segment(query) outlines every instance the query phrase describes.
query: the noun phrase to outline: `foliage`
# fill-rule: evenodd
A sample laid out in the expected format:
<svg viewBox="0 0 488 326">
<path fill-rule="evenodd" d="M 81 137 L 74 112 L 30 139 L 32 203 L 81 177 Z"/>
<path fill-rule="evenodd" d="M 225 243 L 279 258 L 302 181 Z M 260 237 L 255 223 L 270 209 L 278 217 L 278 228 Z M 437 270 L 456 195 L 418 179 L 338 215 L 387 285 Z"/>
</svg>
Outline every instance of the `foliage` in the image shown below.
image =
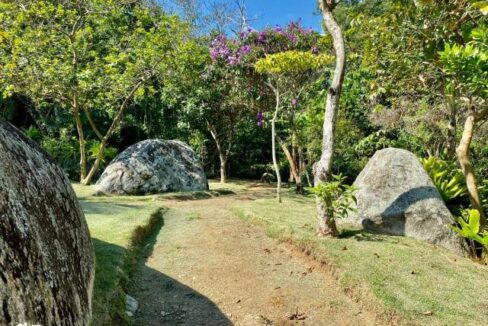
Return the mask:
<svg viewBox="0 0 488 326">
<path fill-rule="evenodd" d="M 444 71 L 451 82 L 455 82 L 462 89 L 461 91 L 464 96 L 470 96 L 477 95 L 483 97 L 488 97 L 488 35 L 488 26 L 483 28 L 474 29 L 471 33 L 472 41 L 465 45 L 455 44 L 446 44 L 444 49 L 440 54 L 440 58 L 443 65 Z"/>
<path fill-rule="evenodd" d="M 357 204 L 357 200 L 355 196 L 357 189 L 354 185 L 348 185 L 344 183 L 345 179 L 342 175 L 333 175 L 333 181 L 318 184 L 310 190 L 317 196 L 319 200 L 326 204 L 326 206 L 329 211 L 329 216 L 331 216 L 333 220 L 339 218 L 347 218 L 349 212 L 354 210 L 353 205 Z"/>
<path fill-rule="evenodd" d="M 110 147 L 106 148 L 102 154 L 100 154 L 100 142 L 98 141 L 92 141 L 90 146 L 88 149 L 89 159 L 94 160 L 101 155 L 101 161 L 102 165 L 104 165 L 112 160 L 116 156 L 118 152 L 116 148 L 112 147 Z"/>
<path fill-rule="evenodd" d="M 473 254 L 476 258 L 476 243 L 482 246 L 482 259 L 488 261 L 488 230 L 483 229 L 480 224 L 480 211 L 472 209 L 472 210 L 464 211 L 462 217 L 455 217 L 458 224 L 457 226 L 449 226 L 450 228 L 462 237 L 474 241 L 471 244 Z"/>
<path fill-rule="evenodd" d="M 488 211 L 488 179 L 484 179 L 482 183 L 479 188 L 481 200 L 482 200 L 482 204 L 485 212 L 486 214 Z"/>
<path fill-rule="evenodd" d="M 78 2 L 40 1 L 0 2 L 0 29 L 7 31 L 7 40 L 0 44 L 0 82 L 4 86 L 2 90 L 5 96 L 11 96 L 14 92 L 28 96 L 37 109 L 48 106 L 68 111 L 72 116 L 72 123 L 76 124 L 80 149 L 81 179 L 88 183 L 100 164 L 108 141 L 120 126 L 128 105 L 155 91 L 148 83 L 166 76 L 174 65 L 176 55 L 184 46 L 187 30 L 177 17 L 166 15 L 160 8 L 143 1 L 126 4 L 114 0 L 106 1 L 94 0 Z M 100 142 L 98 155 L 90 172 L 86 175 L 87 165 L 85 132 L 92 129 Z M 89 124 L 84 124 L 81 114 L 85 114 Z M 102 121 L 92 119 L 92 115 L 101 116 Z"/>
<path fill-rule="evenodd" d="M 427 158 L 421 159 L 423 166 L 431 178 L 446 204 L 449 204 L 461 198 L 466 198 L 467 194 L 467 190 L 466 185 L 462 171 L 445 161 L 436 157 L 432 156 Z"/>
<path fill-rule="evenodd" d="M 286 73 L 298 73 L 310 70 L 317 70 L 330 63 L 332 58 L 325 54 L 318 54 L 316 55 L 310 52 L 291 51 L 287 51 L 274 54 L 266 55 L 266 57 L 258 60 L 255 65 L 255 69 L 259 73 L 281 74 Z"/>
</svg>

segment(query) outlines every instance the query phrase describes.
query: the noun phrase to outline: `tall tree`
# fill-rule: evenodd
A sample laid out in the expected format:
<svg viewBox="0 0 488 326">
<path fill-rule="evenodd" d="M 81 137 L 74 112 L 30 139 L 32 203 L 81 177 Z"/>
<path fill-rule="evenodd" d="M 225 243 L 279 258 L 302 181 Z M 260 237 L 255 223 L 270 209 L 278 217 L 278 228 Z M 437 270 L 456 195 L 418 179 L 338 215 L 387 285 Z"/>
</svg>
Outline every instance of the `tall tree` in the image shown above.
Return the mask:
<svg viewBox="0 0 488 326">
<path fill-rule="evenodd" d="M 332 38 L 336 59 L 336 64 L 332 81 L 328 90 L 325 108 L 323 129 L 322 150 L 320 160 L 314 165 L 314 179 L 316 185 L 330 181 L 332 168 L 335 140 L 334 134 L 338 108 L 345 72 L 346 56 L 344 36 L 341 29 L 334 17 L 333 12 L 340 0 L 319 0 L 319 4 L 323 17 L 324 25 Z M 322 236 L 338 236 L 338 231 L 334 219 L 328 214 L 329 210 L 322 201 L 317 198 L 318 233 Z"/>
<path fill-rule="evenodd" d="M 7 85 L 7 91 L 19 93 L 28 96 L 38 108 L 46 102 L 69 111 L 77 128 L 80 153 L 80 183 L 89 184 L 100 166 L 110 139 L 118 129 L 128 108 L 145 91 L 144 86 L 155 78 L 161 78 L 171 70 L 177 52 L 183 47 L 186 30 L 176 17 L 165 15 L 161 9 L 144 1 L 122 4 L 114 0 L 105 1 L 97 0 L 68 2 L 64 1 L 31 1 L 26 0 L 0 4 L 2 16 L 1 29 L 6 31 L 7 41 L 0 45 L 0 77 Z M 99 143 L 96 157 L 91 167 L 87 165 L 86 128 L 91 128 Z M 91 118 L 94 111 L 101 111 L 104 120 L 98 122 Z"/>
<path fill-rule="evenodd" d="M 307 88 L 319 77 L 318 73 L 322 67 L 326 65 L 329 60 L 329 56 L 324 54 L 317 55 L 310 52 L 292 51 L 280 52 L 282 53 L 271 54 L 257 61 L 255 67 L 258 73 L 263 73 L 268 75 L 267 85 L 272 91 L 275 97 L 275 106 L 271 121 L 271 127 L 272 131 L 271 138 L 273 163 L 277 180 L 277 199 L 281 203 L 281 176 L 279 164 L 277 159 L 276 142 L 279 141 L 289 163 L 291 172 L 294 177 L 297 184 L 297 188 L 301 189 L 301 179 L 295 159 L 284 142 L 277 135 L 276 128 L 276 124 L 282 110 L 286 108 L 290 109 L 291 116 L 293 116 L 293 111 L 298 103 L 298 99 Z M 294 136 L 293 130 L 290 135 Z"/>
</svg>

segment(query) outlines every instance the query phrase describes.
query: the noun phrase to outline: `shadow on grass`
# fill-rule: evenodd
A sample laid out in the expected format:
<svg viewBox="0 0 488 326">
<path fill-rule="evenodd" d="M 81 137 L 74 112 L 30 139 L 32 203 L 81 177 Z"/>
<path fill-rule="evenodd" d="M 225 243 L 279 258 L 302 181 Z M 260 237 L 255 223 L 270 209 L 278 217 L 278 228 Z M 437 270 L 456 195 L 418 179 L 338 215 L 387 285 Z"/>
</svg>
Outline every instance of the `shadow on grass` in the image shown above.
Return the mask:
<svg viewBox="0 0 488 326">
<path fill-rule="evenodd" d="M 135 325 L 161 325 L 166 324 L 173 325 L 182 323 L 192 325 L 204 324 L 208 321 L 213 325 L 233 325 L 213 302 L 193 289 L 145 265 L 147 258 L 152 254 L 160 230 L 164 225 L 164 210 L 160 210 L 154 213 L 149 223 L 135 230 L 132 237 L 132 243 L 129 249 L 97 239 L 92 239 L 96 254 L 96 271 L 93 301 L 93 325 L 130 325 L 135 324 L 125 315 L 125 293 L 129 293 L 139 300 L 139 311 L 136 316 Z"/>
<path fill-rule="evenodd" d="M 171 193 L 158 196 L 157 199 L 161 200 L 168 199 L 179 201 L 200 200 L 213 198 L 223 196 L 233 195 L 237 194 L 233 191 L 228 189 L 216 189 L 218 190 L 205 191 L 185 192 Z"/>
<path fill-rule="evenodd" d="M 127 208 L 135 208 L 140 207 L 136 205 L 122 204 L 117 202 L 103 201 L 105 202 L 79 201 L 82 207 L 85 214 L 95 214 L 112 215 L 119 214 L 121 210 L 125 210 Z"/>
<path fill-rule="evenodd" d="M 340 232 L 340 234 L 339 238 L 346 239 L 352 238 L 358 241 L 364 241 L 381 242 L 385 242 L 384 238 L 381 234 L 372 232 L 365 230 L 349 230 L 345 229 Z"/>
</svg>

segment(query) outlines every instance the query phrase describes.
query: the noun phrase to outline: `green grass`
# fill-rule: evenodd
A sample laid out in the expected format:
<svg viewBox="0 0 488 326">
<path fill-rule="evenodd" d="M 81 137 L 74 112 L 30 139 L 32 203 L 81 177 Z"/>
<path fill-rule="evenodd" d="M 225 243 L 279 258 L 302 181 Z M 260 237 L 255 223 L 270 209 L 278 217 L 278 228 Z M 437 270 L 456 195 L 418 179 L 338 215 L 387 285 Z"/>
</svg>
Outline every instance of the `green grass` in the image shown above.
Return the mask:
<svg viewBox="0 0 488 326">
<path fill-rule="evenodd" d="M 244 220 L 264 226 L 269 236 L 292 243 L 313 256 L 334 272 L 345 291 L 382 314 L 383 319 L 398 318 L 406 323 L 428 325 L 484 325 L 488 319 L 488 296 L 486 291 L 488 275 L 488 267 L 457 256 L 441 248 L 409 238 L 374 234 L 351 230 L 344 230 L 340 239 L 322 239 L 317 237 L 315 231 L 315 210 L 313 198 L 297 196 L 290 193 L 284 196 L 284 201 L 280 206 L 275 199 L 262 199 L 242 205 L 233 210 Z"/>
<path fill-rule="evenodd" d="M 132 265 L 128 257 L 137 232 L 141 230 L 145 231 L 143 227 L 148 225 L 151 221 L 151 216 L 160 209 L 161 203 L 156 202 L 147 197 L 126 197 L 122 196 L 112 197 L 92 196 L 95 192 L 94 187 L 72 184 L 78 196 L 88 224 L 95 249 L 96 259 L 96 269 L 93 302 L 93 325 L 110 325 L 123 323 L 123 317 L 125 305 L 122 288 L 128 281 Z"/>
<path fill-rule="evenodd" d="M 130 278 L 131 269 L 133 265 L 133 258 L 131 252 L 135 236 L 139 233 L 146 235 L 143 227 L 150 223 L 151 215 L 159 209 L 165 200 L 171 199 L 176 200 L 195 200 L 233 194 L 237 191 L 245 190 L 246 185 L 234 183 L 222 185 L 215 181 L 209 181 L 210 191 L 181 192 L 142 196 L 95 196 L 96 190 L 94 186 L 84 186 L 76 183 L 72 184 L 83 209 L 94 245 L 96 257 L 96 270 L 93 301 L 93 325 L 119 325 L 125 323 L 124 319 L 125 304 L 123 294 Z M 199 219 L 199 215 L 190 214 L 186 217 L 189 221 Z"/>
</svg>

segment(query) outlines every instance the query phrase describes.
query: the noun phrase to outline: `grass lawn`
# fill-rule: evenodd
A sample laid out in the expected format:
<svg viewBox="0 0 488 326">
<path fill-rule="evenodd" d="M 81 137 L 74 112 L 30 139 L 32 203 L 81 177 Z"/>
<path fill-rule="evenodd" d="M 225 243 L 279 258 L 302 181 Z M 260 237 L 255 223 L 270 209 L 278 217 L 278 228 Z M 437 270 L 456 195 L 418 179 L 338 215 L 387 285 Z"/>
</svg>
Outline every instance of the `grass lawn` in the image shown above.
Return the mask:
<svg viewBox="0 0 488 326">
<path fill-rule="evenodd" d="M 376 310 L 382 312 L 384 319 L 397 318 L 410 324 L 437 325 L 486 325 L 488 318 L 488 297 L 487 293 L 488 267 L 457 256 L 445 250 L 423 242 L 403 237 L 382 235 L 344 230 L 340 239 L 319 239 L 315 233 L 315 210 L 313 198 L 286 193 L 280 206 L 275 199 L 260 199 L 233 209 L 242 219 L 265 227 L 269 236 L 293 243 L 325 264 L 334 272 L 344 290 Z"/>
<path fill-rule="evenodd" d="M 86 217 L 95 249 L 96 257 L 96 271 L 93 301 L 93 325 L 112 325 L 114 314 L 124 311 L 125 305 L 120 286 L 128 277 L 128 271 L 124 269 L 124 262 L 131 240 L 134 231 L 137 227 L 147 225 L 152 214 L 160 208 L 161 204 L 147 197 L 126 197 L 122 196 L 112 197 L 101 197 L 93 196 L 94 188 L 90 186 L 82 186 L 78 184 L 72 184 L 77 194 Z"/>
<path fill-rule="evenodd" d="M 72 184 L 84 212 L 95 248 L 96 258 L 96 271 L 93 301 L 93 320 L 92 325 L 114 325 L 114 317 L 116 323 L 122 323 L 117 316 L 125 312 L 125 304 L 121 284 L 125 284 L 129 278 L 129 274 L 124 265 L 134 232 L 137 228 L 148 225 L 151 215 L 162 207 L 164 199 L 172 199 L 193 200 L 231 194 L 237 191 L 245 190 L 246 186 L 237 183 L 221 185 L 217 182 L 209 181 L 211 190 L 207 191 L 185 192 L 143 196 L 95 196 L 95 188 L 91 186 L 85 186 L 78 184 Z"/>
</svg>

